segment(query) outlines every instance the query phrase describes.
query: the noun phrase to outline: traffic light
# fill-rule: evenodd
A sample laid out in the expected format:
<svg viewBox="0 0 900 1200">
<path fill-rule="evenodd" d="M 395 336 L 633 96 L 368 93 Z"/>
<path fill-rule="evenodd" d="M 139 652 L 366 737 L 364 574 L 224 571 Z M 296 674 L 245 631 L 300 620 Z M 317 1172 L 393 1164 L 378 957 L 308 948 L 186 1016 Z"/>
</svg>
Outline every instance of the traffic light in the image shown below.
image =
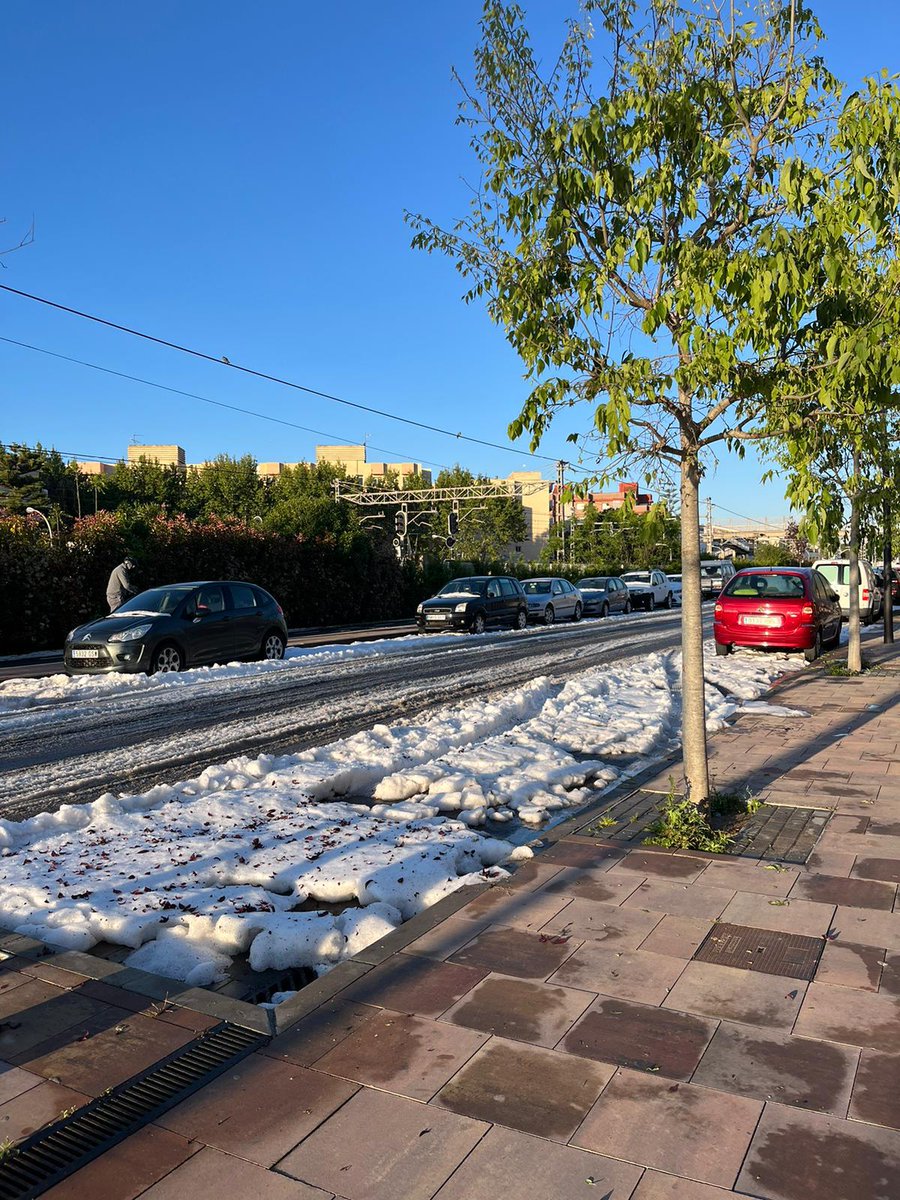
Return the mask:
<svg viewBox="0 0 900 1200">
<path fill-rule="evenodd" d="M 404 510 L 400 510 L 394 516 L 396 536 L 401 539 L 407 535 L 408 513 Z"/>
<path fill-rule="evenodd" d="M 447 536 L 445 539 L 445 546 L 449 549 L 453 547 L 456 542 L 456 538 L 452 536 Z"/>
<path fill-rule="evenodd" d="M 451 510 L 448 514 L 448 535 L 449 533 L 448 546 L 454 543 L 449 539 L 455 539 L 458 532 L 459 522 L 459 515 L 457 510 Z"/>
</svg>

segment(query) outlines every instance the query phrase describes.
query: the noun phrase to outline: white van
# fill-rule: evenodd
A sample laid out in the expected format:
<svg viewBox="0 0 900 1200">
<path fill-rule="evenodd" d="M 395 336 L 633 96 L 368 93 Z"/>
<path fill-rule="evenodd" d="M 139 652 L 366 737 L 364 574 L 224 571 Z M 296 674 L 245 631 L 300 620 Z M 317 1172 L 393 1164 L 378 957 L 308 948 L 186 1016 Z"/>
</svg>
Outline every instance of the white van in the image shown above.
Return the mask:
<svg viewBox="0 0 900 1200">
<path fill-rule="evenodd" d="M 700 564 L 701 586 L 701 595 L 704 599 L 717 597 L 724 586 L 736 573 L 733 562 L 728 559 L 723 560 L 703 560 Z"/>
<path fill-rule="evenodd" d="M 877 585 L 872 566 L 867 560 L 859 558 L 860 581 L 859 590 L 859 604 L 860 620 L 862 624 L 868 624 L 878 618 L 882 609 L 882 593 Z M 849 583 L 850 566 L 848 559 L 835 558 L 813 562 L 813 569 L 819 571 L 838 595 L 844 620 L 849 617 L 850 594 Z"/>
</svg>

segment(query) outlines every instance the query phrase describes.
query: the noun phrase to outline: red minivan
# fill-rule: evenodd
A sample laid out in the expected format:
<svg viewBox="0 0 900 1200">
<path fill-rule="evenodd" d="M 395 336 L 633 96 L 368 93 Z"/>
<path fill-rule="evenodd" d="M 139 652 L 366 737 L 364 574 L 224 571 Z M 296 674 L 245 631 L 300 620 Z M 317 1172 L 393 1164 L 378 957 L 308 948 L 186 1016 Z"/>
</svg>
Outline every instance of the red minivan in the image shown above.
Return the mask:
<svg viewBox="0 0 900 1200">
<path fill-rule="evenodd" d="M 714 633 L 717 655 L 726 655 L 736 646 L 785 650 L 804 650 L 807 661 L 813 661 L 824 650 L 838 645 L 841 627 L 841 608 L 839 598 L 821 572 L 808 568 L 744 568 L 731 579 L 720 594 L 715 606 Z"/>
</svg>

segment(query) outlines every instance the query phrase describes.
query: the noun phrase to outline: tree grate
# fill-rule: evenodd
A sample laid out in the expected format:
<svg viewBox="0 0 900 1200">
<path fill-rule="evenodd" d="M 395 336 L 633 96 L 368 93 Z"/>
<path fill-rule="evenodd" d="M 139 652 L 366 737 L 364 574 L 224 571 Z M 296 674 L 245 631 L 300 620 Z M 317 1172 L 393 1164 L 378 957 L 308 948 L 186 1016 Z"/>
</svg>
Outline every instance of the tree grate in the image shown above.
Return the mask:
<svg viewBox="0 0 900 1200">
<path fill-rule="evenodd" d="M 155 1066 L 120 1085 L 66 1117 L 35 1133 L 0 1158 L 0 1200 L 29 1200 L 45 1191 L 153 1120 L 269 1041 L 268 1037 L 238 1026 L 225 1023 L 211 1028 Z"/>
<path fill-rule="evenodd" d="M 805 980 L 813 979 L 824 945 L 824 938 L 775 931 L 720 922 L 714 925 L 693 956 L 693 960 L 718 965 Z"/>
</svg>

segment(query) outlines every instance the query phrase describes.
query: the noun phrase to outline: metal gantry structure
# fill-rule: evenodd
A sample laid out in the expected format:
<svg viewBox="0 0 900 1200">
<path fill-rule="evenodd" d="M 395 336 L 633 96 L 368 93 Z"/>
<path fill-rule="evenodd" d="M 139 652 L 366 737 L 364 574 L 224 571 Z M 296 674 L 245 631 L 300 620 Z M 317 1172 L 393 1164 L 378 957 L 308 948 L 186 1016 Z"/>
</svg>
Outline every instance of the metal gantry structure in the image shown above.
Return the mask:
<svg viewBox="0 0 900 1200">
<path fill-rule="evenodd" d="M 396 489 L 366 488 L 353 480 L 337 479 L 333 482 L 334 498 L 366 510 L 360 521 L 365 525 L 381 524 L 391 519 L 383 510 L 386 506 L 393 509 L 394 532 L 393 545 L 401 562 L 409 553 L 409 533 L 421 526 L 423 532 L 430 528 L 429 518 L 439 514 L 435 504 L 449 504 L 446 532 L 433 532 L 431 536 L 441 541 L 449 549 L 455 544 L 460 522 L 486 506 L 484 502 L 494 499 L 523 497 L 536 494 L 554 485 L 548 480 L 505 481 L 445 487 L 432 487 L 420 489 Z"/>
</svg>

